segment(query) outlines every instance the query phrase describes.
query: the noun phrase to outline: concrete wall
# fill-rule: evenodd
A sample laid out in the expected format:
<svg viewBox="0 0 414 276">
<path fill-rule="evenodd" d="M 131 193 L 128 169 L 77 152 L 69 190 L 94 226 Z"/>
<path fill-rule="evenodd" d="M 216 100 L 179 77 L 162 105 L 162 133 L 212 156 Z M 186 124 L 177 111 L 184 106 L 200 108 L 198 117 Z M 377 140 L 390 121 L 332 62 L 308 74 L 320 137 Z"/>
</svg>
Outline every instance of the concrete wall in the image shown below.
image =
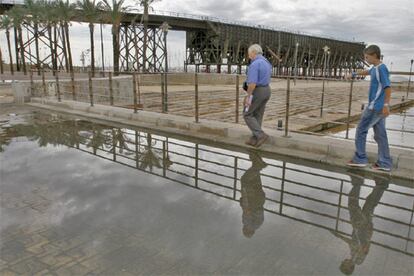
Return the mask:
<svg viewBox="0 0 414 276">
<path fill-rule="evenodd" d="M 57 95 L 56 82 L 53 80 L 45 81 L 46 92 L 44 90 L 42 81 L 33 81 L 33 88 L 30 87 L 30 81 L 15 81 L 12 85 L 13 94 L 17 103 L 29 102 L 31 97 L 56 97 Z M 123 99 L 132 98 L 132 76 L 121 76 L 119 77 L 114 77 L 112 82 L 114 98 L 118 100 Z M 108 78 L 94 78 L 92 81 L 92 90 L 94 97 L 94 102 L 98 103 L 101 102 L 109 101 L 109 97 L 110 91 Z M 88 79 L 78 79 L 74 81 L 77 99 L 81 101 L 89 101 L 89 83 Z M 72 99 L 72 84 L 70 80 L 59 80 L 59 87 L 62 99 Z"/>
</svg>

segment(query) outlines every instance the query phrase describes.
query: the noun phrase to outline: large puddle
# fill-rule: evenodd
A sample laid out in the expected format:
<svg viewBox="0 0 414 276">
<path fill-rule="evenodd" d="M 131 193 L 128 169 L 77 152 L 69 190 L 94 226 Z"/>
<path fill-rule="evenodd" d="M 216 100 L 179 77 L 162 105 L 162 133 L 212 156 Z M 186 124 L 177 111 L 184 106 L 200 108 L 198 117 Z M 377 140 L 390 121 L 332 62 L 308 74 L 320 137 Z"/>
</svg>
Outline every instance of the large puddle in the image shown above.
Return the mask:
<svg viewBox="0 0 414 276">
<path fill-rule="evenodd" d="M 48 273 L 81 275 L 192 274 L 244 274 L 261 275 L 292 274 L 337 275 L 348 274 L 367 275 L 413 275 L 414 237 L 413 221 L 414 201 L 414 187 L 382 177 L 370 177 L 354 171 L 346 173 L 331 172 L 323 168 L 305 166 L 294 162 L 262 157 L 255 152 L 246 153 L 144 132 L 136 129 L 119 128 L 77 120 L 67 119 L 51 114 L 34 113 L 26 116 L 8 116 L 1 123 L 0 141 L 1 181 L 1 252 L 0 268 L 2 273 L 10 271 L 21 274 Z"/>
</svg>

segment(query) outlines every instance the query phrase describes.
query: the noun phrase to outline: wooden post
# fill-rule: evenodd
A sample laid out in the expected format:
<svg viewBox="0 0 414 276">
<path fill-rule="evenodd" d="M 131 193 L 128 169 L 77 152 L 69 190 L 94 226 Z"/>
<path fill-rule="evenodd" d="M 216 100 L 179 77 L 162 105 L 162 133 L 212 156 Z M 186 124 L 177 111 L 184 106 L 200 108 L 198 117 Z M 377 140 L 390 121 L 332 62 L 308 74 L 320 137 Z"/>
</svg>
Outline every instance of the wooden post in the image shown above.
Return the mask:
<svg viewBox="0 0 414 276">
<path fill-rule="evenodd" d="M 108 72 L 109 86 L 109 90 L 110 94 L 109 97 L 110 101 L 110 105 L 113 106 L 114 104 L 113 89 L 112 74 L 112 72 Z"/>
<path fill-rule="evenodd" d="M 92 73 L 90 70 L 88 73 L 89 86 L 89 90 L 90 104 L 92 106 L 94 106 L 93 96 L 92 77 Z"/>
<path fill-rule="evenodd" d="M 199 74 L 195 73 L 195 105 L 195 120 L 197 124 L 199 121 L 199 96 L 198 79 L 198 75 Z"/>
<path fill-rule="evenodd" d="M 352 100 L 353 86 L 354 80 L 352 77 L 351 83 L 349 95 L 348 111 L 347 120 L 347 124 L 346 135 L 346 139 L 350 138 L 349 137 L 349 131 L 350 119 L 352 104 Z"/>
<path fill-rule="evenodd" d="M 133 76 L 133 92 L 134 108 L 134 113 L 137 113 L 137 93 L 136 78 L 136 74 L 134 71 Z"/>
<path fill-rule="evenodd" d="M 61 98 L 60 87 L 59 82 L 58 71 L 56 71 L 55 74 L 56 85 L 56 89 L 58 100 L 58 102 L 61 102 Z"/>
<path fill-rule="evenodd" d="M 76 92 L 75 85 L 74 74 L 73 70 L 70 72 L 71 76 L 71 82 L 72 96 L 74 101 L 76 101 Z"/>
<path fill-rule="evenodd" d="M 288 75 L 287 80 L 287 84 L 286 101 L 286 108 L 285 125 L 285 137 L 288 137 L 289 122 L 290 102 L 290 78 Z"/>
<path fill-rule="evenodd" d="M 236 99 L 235 116 L 235 122 L 238 123 L 239 123 L 239 93 L 240 93 L 239 86 L 239 82 L 240 76 L 238 75 L 236 75 Z"/>
<path fill-rule="evenodd" d="M 45 79 L 45 75 L 44 68 L 42 68 L 42 79 L 43 95 L 46 96 L 47 96 L 46 86 Z"/>
</svg>

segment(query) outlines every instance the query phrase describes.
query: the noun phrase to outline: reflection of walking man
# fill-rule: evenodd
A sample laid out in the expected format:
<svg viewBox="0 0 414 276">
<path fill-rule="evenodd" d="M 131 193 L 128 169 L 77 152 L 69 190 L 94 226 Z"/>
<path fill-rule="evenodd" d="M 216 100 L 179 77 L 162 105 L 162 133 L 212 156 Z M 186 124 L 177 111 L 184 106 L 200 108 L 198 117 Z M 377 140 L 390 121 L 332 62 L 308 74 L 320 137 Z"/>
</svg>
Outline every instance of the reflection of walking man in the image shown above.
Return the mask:
<svg viewBox="0 0 414 276">
<path fill-rule="evenodd" d="M 266 163 L 262 159 L 257 153 L 250 153 L 250 159 L 252 163 L 251 167 L 247 170 L 241 178 L 241 193 L 240 204 L 242 208 L 243 212 L 242 216 L 243 230 L 243 234 L 248 238 L 252 237 L 256 230 L 263 224 L 264 218 L 264 210 L 265 194 L 263 190 L 260 175 L 261 170 L 266 167 Z"/>
<path fill-rule="evenodd" d="M 247 79 L 247 95 L 244 100 L 244 105 L 243 114 L 246 124 L 252 132 L 252 136 L 245 144 L 257 147 L 261 146 L 268 138 L 268 136 L 262 129 L 262 123 L 266 104 L 270 98 L 271 92 L 269 85 L 272 71 L 272 66 L 268 60 L 262 55 L 263 51 L 260 45 L 254 44 L 248 48 L 248 53 L 251 63 L 248 68 Z"/>
<path fill-rule="evenodd" d="M 384 192 L 388 187 L 389 179 L 376 176 L 374 178 L 376 185 L 370 194 L 366 199 L 365 205 L 361 208 L 359 202 L 360 191 L 364 181 L 363 177 L 351 175 L 351 180 L 353 187 L 349 194 L 348 201 L 348 205 L 353 232 L 351 238 L 341 235 L 338 233 L 334 232 L 335 236 L 340 238 L 347 243 L 350 249 L 350 258 L 345 259 L 341 264 L 340 269 L 344 274 L 349 275 L 353 273 L 356 264 L 361 265 L 369 252 L 370 243 L 373 233 L 373 225 L 372 220 L 375 207 L 377 206 Z"/>
</svg>

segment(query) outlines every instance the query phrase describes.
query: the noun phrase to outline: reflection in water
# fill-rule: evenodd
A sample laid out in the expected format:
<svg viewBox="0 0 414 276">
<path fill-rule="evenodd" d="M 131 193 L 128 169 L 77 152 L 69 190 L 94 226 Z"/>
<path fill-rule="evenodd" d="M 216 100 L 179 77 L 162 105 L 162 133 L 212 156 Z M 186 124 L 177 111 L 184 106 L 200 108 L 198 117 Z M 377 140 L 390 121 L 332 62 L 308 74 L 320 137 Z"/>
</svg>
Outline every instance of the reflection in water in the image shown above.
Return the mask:
<svg viewBox="0 0 414 276">
<path fill-rule="evenodd" d="M 351 238 L 349 238 L 333 231 L 334 234 L 348 244 L 350 251 L 350 258 L 345 259 L 341 264 L 340 269 L 344 274 L 348 275 L 352 274 L 356 265 L 361 265 L 369 252 L 371 240 L 373 233 L 373 220 L 374 210 L 380 201 L 390 182 L 388 178 L 384 177 L 374 176 L 375 185 L 361 209 L 359 201 L 361 188 L 364 183 L 364 178 L 361 176 L 354 173 L 350 174 L 351 182 L 353 186 L 348 196 L 348 206 L 350 215 L 351 223 L 353 229 Z"/>
<path fill-rule="evenodd" d="M 243 234 L 248 238 L 252 237 L 257 229 L 263 224 L 264 218 L 264 212 L 265 194 L 263 190 L 261 179 L 260 171 L 266 167 L 266 163 L 262 159 L 256 152 L 252 152 L 249 154 L 249 158 L 252 164 L 250 168 L 246 170 L 246 171 L 241 178 L 241 193 L 240 204 L 242 208 L 243 212 L 242 218 L 243 226 Z"/>
<path fill-rule="evenodd" d="M 374 178 L 375 186 L 369 181 L 354 173 L 348 175 L 338 174 L 271 159 L 264 161 L 257 152 L 250 152 L 248 158 L 243 154 L 130 129 L 94 124 L 84 121 L 51 121 L 47 116 L 33 124 L 17 125 L 7 128 L 1 133 L 0 147 L 3 151 L 13 141 L 13 137 L 27 137 L 32 141 L 36 141 L 41 147 L 49 145 L 57 146 L 63 145 L 178 183 L 240 204 L 242 211 L 242 234 L 249 239 L 263 226 L 265 213 L 286 218 L 312 226 L 324 231 L 330 231 L 349 245 L 350 253 L 340 266 L 342 273 L 351 274 L 356 266 L 362 264 L 367 256 L 371 244 L 405 255 L 414 256 L 411 228 L 413 227 L 413 195 L 411 189 L 400 189 L 394 184 L 388 186 L 390 179 Z M 386 207 L 389 212 L 374 214 L 376 206 Z M 385 196 L 397 198 L 391 202 L 380 202 Z M 371 191 L 365 199 L 361 189 Z M 361 209 L 359 202 L 362 198 L 367 200 Z M 344 214 L 349 214 L 350 220 L 344 218 Z M 377 219 L 374 226 L 373 218 Z M 348 198 L 348 205 L 344 204 Z"/>
</svg>

